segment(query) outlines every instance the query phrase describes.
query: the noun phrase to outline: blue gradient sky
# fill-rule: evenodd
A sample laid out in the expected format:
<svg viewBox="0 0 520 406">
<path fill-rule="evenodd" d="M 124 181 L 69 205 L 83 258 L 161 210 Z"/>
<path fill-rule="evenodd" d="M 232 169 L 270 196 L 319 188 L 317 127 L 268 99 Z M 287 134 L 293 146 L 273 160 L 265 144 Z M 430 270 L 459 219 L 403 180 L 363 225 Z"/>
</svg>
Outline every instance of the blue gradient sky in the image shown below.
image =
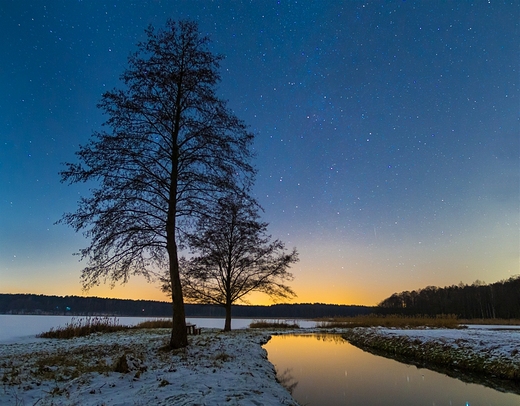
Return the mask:
<svg viewBox="0 0 520 406">
<path fill-rule="evenodd" d="M 0 1 L 0 281 L 0 293 L 82 294 L 78 276 L 84 264 L 71 254 L 88 243 L 64 225 L 53 225 L 65 211 L 74 211 L 79 196 L 88 192 L 88 187 L 61 185 L 58 174 L 62 162 L 74 160 L 74 153 L 105 120 L 95 106 L 104 91 L 117 87 L 128 57 L 150 23 L 162 28 L 167 18 L 198 20 L 201 32 L 211 37 L 213 50 L 226 56 L 222 64 L 220 93 L 256 135 L 258 177 L 254 193 L 265 209 L 263 219 L 269 222 L 272 235 L 299 250 L 301 261 L 293 267 L 296 301 L 373 305 L 397 291 L 480 281 L 493 282 L 519 273 L 519 163 L 520 145 L 518 81 L 520 4 L 515 1 L 300 1 L 216 2 L 202 1 Z M 165 300 L 157 286 L 135 278 L 128 285 L 110 290 L 107 284 L 91 290 L 88 295 Z M 254 295 L 251 303 L 267 303 L 266 298 Z"/>
</svg>

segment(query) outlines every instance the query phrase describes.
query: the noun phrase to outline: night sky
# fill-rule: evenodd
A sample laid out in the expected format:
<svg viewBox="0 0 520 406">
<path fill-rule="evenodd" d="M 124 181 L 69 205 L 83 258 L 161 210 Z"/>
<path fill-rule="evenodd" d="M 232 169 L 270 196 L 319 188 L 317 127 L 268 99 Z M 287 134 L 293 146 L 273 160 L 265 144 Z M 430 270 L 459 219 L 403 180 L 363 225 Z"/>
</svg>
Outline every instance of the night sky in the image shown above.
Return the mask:
<svg viewBox="0 0 520 406">
<path fill-rule="evenodd" d="M 96 107 L 104 91 L 120 86 L 119 77 L 149 23 L 161 29 L 168 18 L 197 20 L 201 32 L 212 39 L 211 50 L 224 55 L 219 93 L 255 135 L 257 178 L 254 193 L 265 210 L 262 219 L 270 223 L 269 232 L 300 252 L 300 262 L 293 267 L 295 302 L 312 302 L 374 305 L 395 292 L 425 287 L 502 280 L 520 273 L 519 190 L 519 39 L 520 3 L 516 1 L 203 1 L 49 1 L 1 0 L 0 9 L 0 293 L 81 294 L 80 271 L 86 264 L 73 255 L 88 242 L 67 226 L 54 224 L 64 212 L 76 211 L 78 196 L 88 193 L 88 185 L 61 185 L 58 173 L 106 119 Z M 157 286 L 134 278 L 129 284 L 110 290 L 107 284 L 90 290 L 87 295 L 166 300 Z M 255 304 L 269 303 L 266 297 L 255 295 L 249 299 Z"/>
</svg>

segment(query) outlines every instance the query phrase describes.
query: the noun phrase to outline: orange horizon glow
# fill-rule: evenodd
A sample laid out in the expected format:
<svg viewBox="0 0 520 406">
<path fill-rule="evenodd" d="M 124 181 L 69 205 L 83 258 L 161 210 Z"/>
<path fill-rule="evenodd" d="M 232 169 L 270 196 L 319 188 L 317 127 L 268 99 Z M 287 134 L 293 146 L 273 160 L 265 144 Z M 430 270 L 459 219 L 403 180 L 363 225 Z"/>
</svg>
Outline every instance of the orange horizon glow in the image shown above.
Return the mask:
<svg viewBox="0 0 520 406">
<path fill-rule="evenodd" d="M 410 290 L 418 290 L 427 286 L 412 286 L 408 285 L 399 287 L 398 283 L 390 284 L 383 288 L 379 287 L 371 291 L 363 289 L 358 285 L 344 286 L 339 285 L 315 284 L 310 286 L 305 284 L 296 282 L 290 285 L 296 292 L 298 296 L 290 300 L 274 301 L 265 294 L 254 292 L 246 297 L 245 301 L 233 303 L 237 305 L 270 306 L 276 304 L 319 304 L 365 306 L 376 306 L 394 293 Z M 43 288 L 42 286 L 23 289 L 13 286 L 3 289 L 0 293 L 15 294 L 29 294 L 55 296 L 66 296 L 95 297 L 111 299 L 136 300 L 147 300 L 165 302 L 170 302 L 168 296 L 161 291 L 158 284 L 148 283 L 143 278 L 135 277 L 125 285 L 117 285 L 112 288 L 107 283 L 92 288 L 88 291 L 83 291 L 79 283 L 63 285 L 58 289 L 54 287 Z M 444 287 L 459 283 L 459 282 L 434 285 L 440 287 Z M 461 281 L 466 284 L 470 284 L 474 281 Z M 494 283 L 496 280 L 491 280 L 487 283 Z M 185 303 L 191 303 L 186 298 Z"/>
<path fill-rule="evenodd" d="M 304 241 L 293 241 L 295 246 L 312 246 L 300 254 L 300 261 L 290 269 L 295 279 L 287 283 L 298 295 L 291 300 L 284 300 L 277 303 L 315 303 L 345 305 L 374 306 L 395 293 L 422 289 L 428 286 L 442 287 L 462 284 L 471 284 L 478 279 L 488 284 L 509 278 L 519 273 L 519 257 L 515 251 L 513 239 L 506 235 L 501 240 L 500 251 L 490 255 L 481 244 L 478 255 L 471 256 L 464 252 L 458 252 L 457 247 L 433 245 L 421 249 L 409 242 L 404 242 L 399 246 L 366 247 L 358 243 L 352 243 L 347 247 L 335 241 L 309 244 Z M 37 267 L 31 266 L 29 262 L 20 261 L 0 270 L 1 276 L 0 293 L 20 293 L 65 296 L 74 296 L 140 300 L 148 300 L 169 302 L 168 296 L 161 291 L 158 283 L 149 283 L 142 277 L 132 276 L 126 285 L 117 284 L 111 289 L 110 284 L 101 284 L 83 292 L 80 282 L 82 262 L 63 260 L 63 256 L 46 258 L 42 256 Z M 234 304 L 271 305 L 276 303 L 265 294 L 255 293 L 246 296 L 246 301 Z"/>
<path fill-rule="evenodd" d="M 111 289 L 109 285 L 102 285 L 94 287 L 87 291 L 83 291 L 80 285 L 56 288 L 41 288 L 23 289 L 12 287 L 4 290 L 0 293 L 15 294 L 29 294 L 55 296 L 68 296 L 91 297 L 136 300 L 148 300 L 164 302 L 170 301 L 167 295 L 159 290 L 159 284 L 148 283 L 133 278 L 125 285 L 117 285 Z M 297 287 L 295 283 L 293 287 L 299 295 L 291 300 L 274 301 L 265 294 L 254 292 L 248 295 L 244 301 L 233 303 L 236 305 L 270 306 L 276 304 L 316 304 L 374 306 L 385 298 L 373 300 L 368 296 L 349 294 L 342 292 L 337 292 L 333 295 L 331 290 L 319 291 Z M 319 300 L 319 296 L 327 296 L 327 300 Z M 184 303 L 191 303 L 186 298 Z"/>
</svg>

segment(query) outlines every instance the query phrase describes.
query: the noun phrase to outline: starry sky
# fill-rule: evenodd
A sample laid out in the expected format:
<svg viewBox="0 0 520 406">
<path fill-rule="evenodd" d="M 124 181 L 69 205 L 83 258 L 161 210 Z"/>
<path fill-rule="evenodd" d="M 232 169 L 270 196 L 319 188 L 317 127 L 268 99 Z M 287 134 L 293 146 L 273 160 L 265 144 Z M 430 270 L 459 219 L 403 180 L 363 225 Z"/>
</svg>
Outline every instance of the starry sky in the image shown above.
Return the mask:
<svg viewBox="0 0 520 406">
<path fill-rule="evenodd" d="M 269 223 L 269 232 L 300 252 L 300 262 L 293 266 L 295 302 L 311 302 L 374 305 L 397 291 L 480 281 L 495 282 L 520 273 L 519 188 L 519 37 L 520 5 L 517 1 L 199 1 L 1 0 L 0 5 L 0 293 L 81 295 L 80 270 L 86 265 L 72 254 L 88 244 L 82 235 L 63 225 L 54 224 L 64 213 L 76 210 L 78 197 L 89 193 L 88 186 L 61 184 L 58 173 L 106 119 L 96 107 L 104 91 L 121 86 L 119 78 L 149 23 L 162 28 L 168 18 L 197 20 L 201 32 L 212 39 L 211 50 L 224 55 L 218 92 L 255 135 L 257 179 L 253 192 L 265 210 L 261 218 Z M 126 286 L 102 285 L 87 292 L 91 296 L 167 300 L 157 286 L 134 277 Z M 262 295 L 250 296 L 252 304 L 271 303 Z"/>
</svg>

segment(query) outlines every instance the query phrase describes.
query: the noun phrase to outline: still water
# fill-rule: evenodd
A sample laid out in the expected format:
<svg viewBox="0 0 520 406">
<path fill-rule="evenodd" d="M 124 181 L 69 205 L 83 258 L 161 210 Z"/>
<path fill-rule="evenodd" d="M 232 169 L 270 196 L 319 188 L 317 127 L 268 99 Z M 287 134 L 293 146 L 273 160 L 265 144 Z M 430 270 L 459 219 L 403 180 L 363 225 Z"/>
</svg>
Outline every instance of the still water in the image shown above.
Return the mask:
<svg viewBox="0 0 520 406">
<path fill-rule="evenodd" d="M 469 384 L 433 371 L 418 368 L 365 352 L 353 346 L 337 335 L 310 335 L 285 335 L 275 336 L 263 347 L 267 350 L 269 361 L 274 364 L 279 378 L 286 387 L 292 388 L 292 396 L 301 405 L 316 406 L 320 405 L 379 406 L 425 405 L 432 406 L 450 405 L 471 406 L 520 406 L 520 395 L 500 392 L 477 384 Z"/>
</svg>

